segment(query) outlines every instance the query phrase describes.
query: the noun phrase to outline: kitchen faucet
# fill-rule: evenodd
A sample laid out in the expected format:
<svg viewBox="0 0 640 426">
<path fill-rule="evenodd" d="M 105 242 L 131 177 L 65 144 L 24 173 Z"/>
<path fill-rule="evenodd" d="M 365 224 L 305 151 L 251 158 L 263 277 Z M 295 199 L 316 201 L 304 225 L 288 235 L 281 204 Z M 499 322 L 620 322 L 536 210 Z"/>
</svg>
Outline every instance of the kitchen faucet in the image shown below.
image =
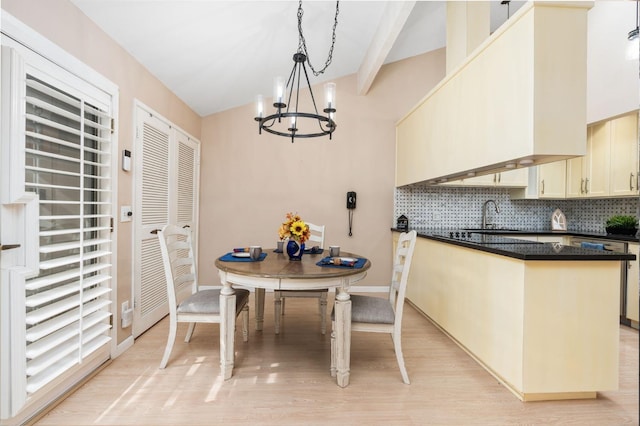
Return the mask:
<svg viewBox="0 0 640 426">
<path fill-rule="evenodd" d="M 496 224 L 488 223 L 487 222 L 487 208 L 489 203 L 493 203 L 495 210 L 496 213 L 500 213 L 499 209 L 496 202 L 494 200 L 490 199 L 483 204 L 482 215 L 482 229 L 494 228 Z"/>
</svg>

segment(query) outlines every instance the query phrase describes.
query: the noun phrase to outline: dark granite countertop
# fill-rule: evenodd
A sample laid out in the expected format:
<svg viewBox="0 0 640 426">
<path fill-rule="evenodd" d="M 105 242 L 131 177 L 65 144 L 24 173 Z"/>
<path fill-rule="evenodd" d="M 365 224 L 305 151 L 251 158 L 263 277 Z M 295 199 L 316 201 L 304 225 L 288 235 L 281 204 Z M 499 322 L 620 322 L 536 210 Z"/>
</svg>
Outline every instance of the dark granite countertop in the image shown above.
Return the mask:
<svg viewBox="0 0 640 426">
<path fill-rule="evenodd" d="M 607 240 L 623 242 L 639 242 L 639 238 L 635 236 L 629 235 L 605 234 L 597 233 L 590 233 L 575 231 L 560 231 L 542 230 L 526 230 L 504 229 L 487 229 L 483 230 L 479 229 L 464 229 L 478 232 L 505 235 L 511 235 L 515 236 L 520 235 L 547 235 L 572 236 L 592 239 L 597 240 Z"/>
<path fill-rule="evenodd" d="M 506 230 L 425 229 L 417 230 L 420 237 L 505 256 L 528 261 L 542 260 L 549 261 L 615 261 L 634 260 L 636 255 L 614 252 L 580 248 L 553 243 L 544 243 L 517 239 L 517 235 L 540 235 L 559 234 L 555 232 L 547 232 Z M 594 235 L 568 232 L 560 235 L 567 235 L 594 238 Z M 608 236 L 602 236 L 601 239 L 613 239 Z M 397 228 L 392 228 L 392 231 L 400 232 Z"/>
</svg>

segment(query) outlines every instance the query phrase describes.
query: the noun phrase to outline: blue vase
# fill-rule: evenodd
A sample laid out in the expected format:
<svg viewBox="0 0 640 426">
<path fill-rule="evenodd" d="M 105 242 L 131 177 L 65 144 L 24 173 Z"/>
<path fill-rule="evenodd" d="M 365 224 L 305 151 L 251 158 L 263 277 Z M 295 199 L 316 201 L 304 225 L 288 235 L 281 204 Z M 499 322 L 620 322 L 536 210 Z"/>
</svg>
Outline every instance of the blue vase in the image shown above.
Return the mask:
<svg viewBox="0 0 640 426">
<path fill-rule="evenodd" d="M 294 240 L 289 240 L 286 247 L 287 253 L 291 261 L 292 260 L 301 260 L 304 251 L 305 243 L 299 244 Z"/>
</svg>

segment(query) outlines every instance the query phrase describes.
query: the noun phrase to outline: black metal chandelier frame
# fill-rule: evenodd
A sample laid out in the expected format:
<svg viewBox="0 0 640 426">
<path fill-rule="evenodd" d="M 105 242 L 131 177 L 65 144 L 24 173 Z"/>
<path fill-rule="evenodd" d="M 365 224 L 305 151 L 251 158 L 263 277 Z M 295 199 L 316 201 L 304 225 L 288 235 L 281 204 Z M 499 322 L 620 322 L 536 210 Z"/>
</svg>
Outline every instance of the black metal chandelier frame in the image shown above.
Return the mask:
<svg viewBox="0 0 640 426">
<path fill-rule="evenodd" d="M 292 144 L 296 138 L 307 138 L 320 137 L 328 135 L 330 140 L 337 126 L 333 116 L 336 111 L 334 103 L 329 102 L 323 110 L 326 115 L 319 114 L 305 63 L 308 63 L 308 54 L 304 37 L 302 31 L 302 0 L 299 1 L 298 18 L 299 42 L 298 50 L 293 56 L 294 65 L 285 87 L 285 95 L 288 91 L 287 102 L 278 102 L 274 99 L 273 107 L 277 109 L 275 113 L 263 117 L 259 114 L 255 118 L 259 126 L 259 135 L 262 131 L 281 136 L 290 137 Z M 302 75 L 304 75 L 311 99 L 314 112 L 307 113 L 298 111 L 300 96 L 300 88 L 302 80 Z M 309 61 L 309 65 L 316 76 L 325 71 L 332 59 L 332 54 L 335 43 L 335 33 L 340 2 L 336 2 L 336 9 L 331 46 L 327 60 L 323 69 L 316 72 Z M 316 121 L 318 127 L 316 132 L 310 129 L 314 126 L 309 126 L 309 131 L 301 132 L 298 128 L 299 120 Z M 285 123 L 289 122 L 289 126 L 284 129 L 282 123 L 284 118 Z"/>
</svg>

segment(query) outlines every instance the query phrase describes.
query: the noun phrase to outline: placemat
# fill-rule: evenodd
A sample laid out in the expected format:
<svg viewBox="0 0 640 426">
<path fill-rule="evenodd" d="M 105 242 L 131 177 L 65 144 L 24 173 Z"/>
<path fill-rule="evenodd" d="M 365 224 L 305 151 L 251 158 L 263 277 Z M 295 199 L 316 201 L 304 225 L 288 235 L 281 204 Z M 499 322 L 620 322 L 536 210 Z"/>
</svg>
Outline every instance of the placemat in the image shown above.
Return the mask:
<svg viewBox="0 0 640 426">
<path fill-rule="evenodd" d="M 331 261 L 332 257 L 328 256 L 316 263 L 317 266 L 326 267 L 349 269 L 359 269 L 363 267 L 367 260 L 366 258 L 355 258 L 357 259 L 356 263 L 352 266 L 346 265 L 336 265 L 332 263 L 328 263 Z"/>
<path fill-rule="evenodd" d="M 224 255 L 219 258 L 220 261 L 229 262 L 255 262 L 249 257 L 234 257 L 231 252 Z M 267 255 L 267 253 L 262 252 L 264 253 L 261 253 L 260 258 L 256 261 L 261 261 L 265 259 Z"/>
</svg>

